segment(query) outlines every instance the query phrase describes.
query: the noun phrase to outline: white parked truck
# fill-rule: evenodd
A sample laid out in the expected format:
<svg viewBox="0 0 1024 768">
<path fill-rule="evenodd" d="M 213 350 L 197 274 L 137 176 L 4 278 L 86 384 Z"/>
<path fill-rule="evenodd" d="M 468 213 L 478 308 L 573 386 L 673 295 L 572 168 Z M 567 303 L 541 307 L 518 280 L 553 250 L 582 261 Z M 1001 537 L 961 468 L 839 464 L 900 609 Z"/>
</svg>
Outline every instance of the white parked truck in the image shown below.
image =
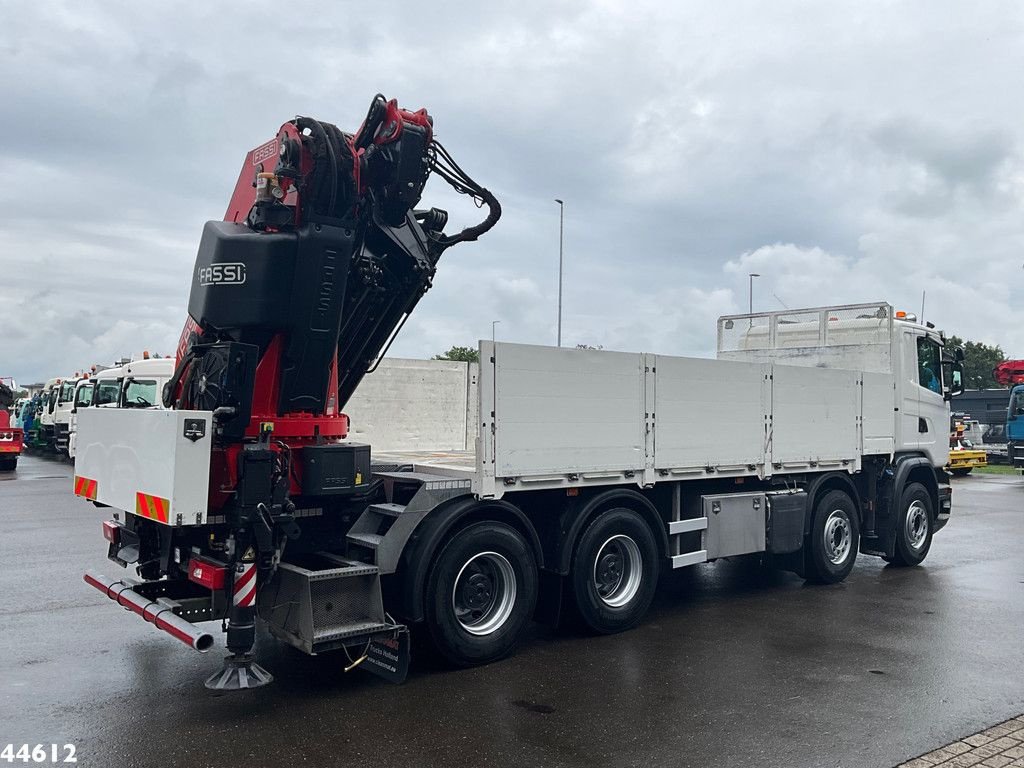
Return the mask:
<svg viewBox="0 0 1024 768">
<path fill-rule="evenodd" d="M 56 389 L 57 395 L 53 409 L 53 447 L 58 453 L 70 455 L 69 447 L 72 415 L 75 405 L 76 394 L 79 386 L 82 382 L 88 381 L 88 377 L 77 373 L 73 376 L 64 379 Z"/>
<path fill-rule="evenodd" d="M 54 414 L 63 379 L 59 378 L 53 378 L 46 381 L 41 392 L 41 411 L 38 416 L 38 437 L 36 443 L 40 448 L 55 449 L 55 437 Z"/>
<path fill-rule="evenodd" d="M 87 572 L 85 582 L 196 650 L 209 650 L 214 637 L 197 625 L 221 620 L 230 656 L 205 685 L 218 691 L 258 687 L 273 679 L 253 658 L 257 624 L 308 654 L 344 649 L 355 665 L 397 681 L 406 675 L 410 625 L 420 626 L 454 665 L 482 664 L 509 654 L 533 617 L 556 622 L 566 599 L 595 633 L 621 632 L 641 621 L 653 597 L 659 570 L 754 554 L 822 583 L 846 579 L 860 551 L 903 565 L 920 564 L 950 513 L 947 398 L 958 388 L 963 356 L 946 353 L 941 334 L 882 303 L 721 318 L 718 360 L 481 342 L 478 396 L 474 419 L 474 451 L 371 454 L 371 446 L 352 441 L 346 408 L 361 380 L 373 371 L 435 277 L 438 260 L 450 247 L 477 240 L 499 222 L 501 207 L 492 193 L 468 176 L 433 135 L 433 118 L 377 95 L 355 134 L 309 117 L 297 117 L 247 155 L 223 220 L 206 222 L 199 246 L 174 373 L 162 392 L 163 408 L 87 408 L 79 413 L 74 492 L 116 512 L 103 526 L 111 561 L 134 566 L 141 582 Z M 480 223 L 452 232 L 447 211 L 420 205 L 429 176 L 436 176 L 487 210 Z M 692 424 L 698 418 L 715 426 L 695 439 Z"/>
<path fill-rule="evenodd" d="M 897 315 L 885 303 L 720 318 L 717 360 L 480 342 L 479 433 L 474 452 L 409 452 L 376 456 L 370 470 L 380 492 L 336 509 L 298 504 L 294 518 L 302 532 L 259 592 L 259 617 L 277 637 L 311 653 L 347 646 L 370 653 L 373 672 L 406 645 L 389 641 L 400 630 L 388 617 L 425 626 L 444 654 L 458 665 L 483 662 L 508 654 L 531 616 L 555 620 L 567 599 L 574 602 L 588 627 L 600 633 L 621 631 L 640 622 L 653 596 L 659 571 L 756 553 L 815 582 L 839 582 L 849 574 L 859 551 L 902 565 L 920 564 L 952 508 L 947 473 L 949 398 L 960 376 L 959 357 L 946 352 L 940 332 Z M 158 513 L 164 557 L 192 576 L 177 599 L 164 580 L 160 592 L 181 617 L 221 618 L 216 598 L 200 596 L 196 585 L 223 586 L 225 553 L 203 545 L 224 519 L 206 505 L 211 443 L 189 438 L 182 424 L 198 419 L 212 432 L 209 413 L 153 410 L 111 413 L 93 408 L 81 412 L 76 477 L 80 494 L 128 513 L 112 524 L 110 558 L 134 563 L 156 513 L 136 507 L 140 492 L 168 501 Z M 197 628 L 185 641 L 204 650 L 213 641 Z M 325 518 L 344 510 L 352 522 L 335 529 Z M 715 425 L 694 439 L 693 422 Z M 300 551 L 308 529 L 313 551 Z M 325 526 L 342 538 L 324 537 Z"/>
</svg>

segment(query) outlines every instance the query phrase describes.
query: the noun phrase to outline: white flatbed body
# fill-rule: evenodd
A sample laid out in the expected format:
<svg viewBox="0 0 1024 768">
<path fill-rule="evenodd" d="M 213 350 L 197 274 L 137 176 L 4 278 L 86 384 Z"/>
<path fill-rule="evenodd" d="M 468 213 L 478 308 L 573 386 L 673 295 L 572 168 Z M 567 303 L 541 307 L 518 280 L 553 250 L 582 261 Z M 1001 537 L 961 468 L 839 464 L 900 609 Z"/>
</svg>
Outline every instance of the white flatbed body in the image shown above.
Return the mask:
<svg viewBox="0 0 1024 768">
<path fill-rule="evenodd" d="M 411 465 L 418 470 L 470 478 L 475 496 L 498 499 L 507 492 L 622 484 L 649 487 L 663 481 L 771 476 L 832 470 L 859 472 L 865 456 L 891 456 L 908 445 L 901 437 L 900 388 L 892 370 L 898 330 L 890 305 L 875 304 L 807 311 L 789 323 L 784 314 L 742 319 L 750 326 L 730 335 L 724 331 L 728 317 L 720 325 L 719 360 L 575 349 L 480 341 L 479 427 L 475 452 L 425 451 L 374 453 L 374 462 Z"/>
</svg>

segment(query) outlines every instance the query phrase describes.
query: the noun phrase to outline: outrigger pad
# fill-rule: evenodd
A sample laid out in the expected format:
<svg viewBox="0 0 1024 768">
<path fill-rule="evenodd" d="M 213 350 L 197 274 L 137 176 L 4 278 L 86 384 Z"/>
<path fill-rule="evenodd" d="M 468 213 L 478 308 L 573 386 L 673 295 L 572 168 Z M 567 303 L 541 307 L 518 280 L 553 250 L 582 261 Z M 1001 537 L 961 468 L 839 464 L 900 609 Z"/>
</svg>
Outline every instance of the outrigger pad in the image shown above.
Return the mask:
<svg viewBox="0 0 1024 768">
<path fill-rule="evenodd" d="M 205 687 L 210 690 L 221 691 L 229 691 L 251 689 L 261 687 L 274 681 L 273 675 L 259 665 L 254 662 L 252 654 L 242 654 L 225 656 L 224 668 L 208 678 L 205 682 Z"/>
</svg>

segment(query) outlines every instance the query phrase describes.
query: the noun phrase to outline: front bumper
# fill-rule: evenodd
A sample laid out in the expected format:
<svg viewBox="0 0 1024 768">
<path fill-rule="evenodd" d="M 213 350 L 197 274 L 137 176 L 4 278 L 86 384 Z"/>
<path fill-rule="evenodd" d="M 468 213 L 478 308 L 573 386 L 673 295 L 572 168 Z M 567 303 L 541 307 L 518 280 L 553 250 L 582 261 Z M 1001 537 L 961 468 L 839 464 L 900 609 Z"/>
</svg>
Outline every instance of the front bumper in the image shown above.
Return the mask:
<svg viewBox="0 0 1024 768">
<path fill-rule="evenodd" d="M 979 450 L 957 450 L 950 452 L 947 468 L 950 470 L 970 469 L 987 466 L 987 452 Z"/>
</svg>

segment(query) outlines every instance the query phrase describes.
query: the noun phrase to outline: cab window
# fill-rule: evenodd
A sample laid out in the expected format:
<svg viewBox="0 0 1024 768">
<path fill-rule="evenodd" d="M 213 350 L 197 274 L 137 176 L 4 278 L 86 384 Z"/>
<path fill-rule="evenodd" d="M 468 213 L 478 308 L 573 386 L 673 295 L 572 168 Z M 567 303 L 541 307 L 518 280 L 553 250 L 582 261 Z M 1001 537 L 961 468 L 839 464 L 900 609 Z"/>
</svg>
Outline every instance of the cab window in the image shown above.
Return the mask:
<svg viewBox="0 0 1024 768">
<path fill-rule="evenodd" d="M 1024 416 L 1024 388 L 1017 388 L 1011 400 L 1011 414 L 1015 416 Z"/>
<path fill-rule="evenodd" d="M 76 392 L 74 405 L 77 407 L 87 407 L 91 405 L 94 387 L 94 383 L 90 383 L 80 386 Z"/>
<path fill-rule="evenodd" d="M 100 405 L 116 403 L 120 389 L 120 379 L 109 379 L 99 381 L 96 386 L 93 401 L 93 405 Z"/>
<path fill-rule="evenodd" d="M 938 343 L 927 337 L 917 337 L 919 385 L 935 393 L 942 394 L 941 359 L 941 349 Z"/>
<path fill-rule="evenodd" d="M 151 407 L 155 405 L 157 393 L 157 382 L 154 380 L 149 380 L 129 379 L 125 387 L 124 397 L 123 402 L 125 407 Z"/>
</svg>

